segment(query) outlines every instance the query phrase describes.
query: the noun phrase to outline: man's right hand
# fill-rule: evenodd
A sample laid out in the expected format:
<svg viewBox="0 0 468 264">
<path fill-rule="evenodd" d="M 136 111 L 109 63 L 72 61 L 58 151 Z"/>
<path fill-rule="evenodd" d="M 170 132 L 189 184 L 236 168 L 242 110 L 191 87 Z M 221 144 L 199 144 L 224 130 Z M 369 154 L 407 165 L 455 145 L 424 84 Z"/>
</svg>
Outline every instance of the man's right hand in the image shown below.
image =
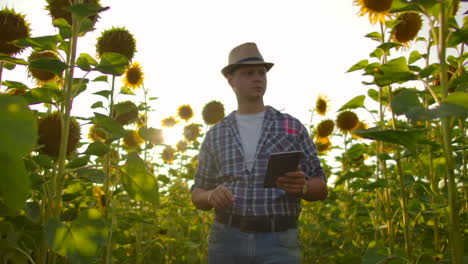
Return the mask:
<svg viewBox="0 0 468 264">
<path fill-rule="evenodd" d="M 234 201 L 234 197 L 232 193 L 227 187 L 220 185 L 219 184 L 216 188 L 208 191 L 207 201 L 210 205 L 216 209 L 224 209 L 232 207 Z"/>
</svg>

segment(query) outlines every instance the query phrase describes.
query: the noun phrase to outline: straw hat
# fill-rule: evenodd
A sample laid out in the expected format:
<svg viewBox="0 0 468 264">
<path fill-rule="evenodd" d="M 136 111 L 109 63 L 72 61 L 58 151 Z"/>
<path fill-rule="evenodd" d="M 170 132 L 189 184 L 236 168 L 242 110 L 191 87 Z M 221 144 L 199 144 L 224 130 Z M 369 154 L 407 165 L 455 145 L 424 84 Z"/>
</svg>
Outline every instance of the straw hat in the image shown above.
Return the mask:
<svg viewBox="0 0 468 264">
<path fill-rule="evenodd" d="M 240 45 L 232 49 L 229 55 L 228 65 L 223 68 L 221 72 L 226 77 L 228 73 L 230 73 L 238 67 L 244 65 L 265 65 L 267 72 L 275 64 L 269 63 L 264 61 L 262 56 L 259 51 L 256 44 L 251 42 L 249 42 Z"/>
</svg>

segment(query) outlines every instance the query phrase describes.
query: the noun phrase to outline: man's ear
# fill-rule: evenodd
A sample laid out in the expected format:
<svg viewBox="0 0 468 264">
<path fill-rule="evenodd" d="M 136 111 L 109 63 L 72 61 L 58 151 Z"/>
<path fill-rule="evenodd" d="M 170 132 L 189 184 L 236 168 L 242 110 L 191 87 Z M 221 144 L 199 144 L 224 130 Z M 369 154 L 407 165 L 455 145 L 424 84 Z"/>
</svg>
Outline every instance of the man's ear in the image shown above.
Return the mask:
<svg viewBox="0 0 468 264">
<path fill-rule="evenodd" d="M 232 81 L 233 77 L 231 73 L 230 73 L 226 75 L 226 78 L 228 82 L 231 87 L 233 86 Z"/>
</svg>

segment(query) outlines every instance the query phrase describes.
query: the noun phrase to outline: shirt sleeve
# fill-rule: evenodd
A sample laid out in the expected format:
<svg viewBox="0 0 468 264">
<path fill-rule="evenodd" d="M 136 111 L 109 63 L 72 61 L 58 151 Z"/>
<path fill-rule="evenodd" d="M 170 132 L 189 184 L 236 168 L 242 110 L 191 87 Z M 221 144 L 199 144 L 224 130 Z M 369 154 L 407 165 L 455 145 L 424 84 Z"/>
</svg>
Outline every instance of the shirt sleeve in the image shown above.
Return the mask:
<svg viewBox="0 0 468 264">
<path fill-rule="evenodd" d="M 304 157 L 301 163 L 304 172 L 307 178 L 318 177 L 326 180 L 325 174 L 320 162 L 316 148 L 310 137 L 308 132 L 306 128 L 301 124 L 301 132 L 299 136 L 299 143 L 302 150 L 304 154 Z"/>
<path fill-rule="evenodd" d="M 201 145 L 198 158 L 198 166 L 195 175 L 194 183 L 191 188 L 192 191 L 195 188 L 200 188 L 208 190 L 212 189 L 216 187 L 216 182 L 214 178 L 216 177 L 217 173 L 216 159 L 210 144 L 210 135 L 211 134 L 207 133 L 206 137 Z"/>
</svg>

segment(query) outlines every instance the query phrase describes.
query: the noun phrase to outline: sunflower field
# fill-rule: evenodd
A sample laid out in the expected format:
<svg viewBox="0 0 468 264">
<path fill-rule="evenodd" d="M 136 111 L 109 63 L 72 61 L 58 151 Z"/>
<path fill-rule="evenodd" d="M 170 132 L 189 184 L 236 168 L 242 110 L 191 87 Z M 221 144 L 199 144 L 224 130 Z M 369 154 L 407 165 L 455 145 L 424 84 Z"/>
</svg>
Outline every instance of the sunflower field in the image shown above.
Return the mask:
<svg viewBox="0 0 468 264">
<path fill-rule="evenodd" d="M 57 35 L 33 36 L 25 16 L 7 8 L 0 9 L 0 224 L 0 263 L 107 263 L 207 263 L 207 238 L 213 213 L 196 210 L 191 201 L 190 188 L 197 165 L 197 153 L 205 131 L 225 117 L 224 103 L 215 100 L 207 102 L 201 113 L 195 113 L 189 104 L 179 106 L 175 115 L 162 120 L 160 127 L 149 127 L 154 97 L 148 97 L 142 65 L 133 60 L 138 40 L 124 27 L 114 27 L 104 31 L 96 41 L 96 56 L 77 52 L 78 42 L 99 23 L 100 14 L 108 9 L 97 0 L 46 0 L 45 4 Z M 340 108 L 336 116 L 331 116 L 327 95 L 319 95 L 315 105 L 304 105 L 311 113 L 310 132 L 328 176 L 329 197 L 323 202 L 304 203 L 300 221 L 303 263 L 412 263 L 468 263 L 468 193 L 467 160 L 468 75 L 466 69 L 468 34 L 468 16 L 461 23 L 454 18 L 460 7 L 460 0 L 353 0 L 363 16 L 368 16 L 370 23 L 379 25 L 380 31 L 368 33 L 365 37 L 376 45 L 368 56 L 350 67 L 347 72 L 362 73 L 362 83 L 368 87 L 367 94 L 357 95 Z M 70 113 L 75 100 L 91 89 L 100 99 L 90 104 L 93 116 L 74 116 Z M 164 143 L 163 128 L 184 125 L 180 140 L 174 147 Z M 27 75 L 34 83 L 33 87 L 8 78 L 9 72 L 27 68 Z M 202 114 L 204 124 L 193 123 L 193 116 Z M 118 100 L 123 95 L 132 100 Z M 117 82 L 123 80 L 123 88 Z"/>
</svg>

